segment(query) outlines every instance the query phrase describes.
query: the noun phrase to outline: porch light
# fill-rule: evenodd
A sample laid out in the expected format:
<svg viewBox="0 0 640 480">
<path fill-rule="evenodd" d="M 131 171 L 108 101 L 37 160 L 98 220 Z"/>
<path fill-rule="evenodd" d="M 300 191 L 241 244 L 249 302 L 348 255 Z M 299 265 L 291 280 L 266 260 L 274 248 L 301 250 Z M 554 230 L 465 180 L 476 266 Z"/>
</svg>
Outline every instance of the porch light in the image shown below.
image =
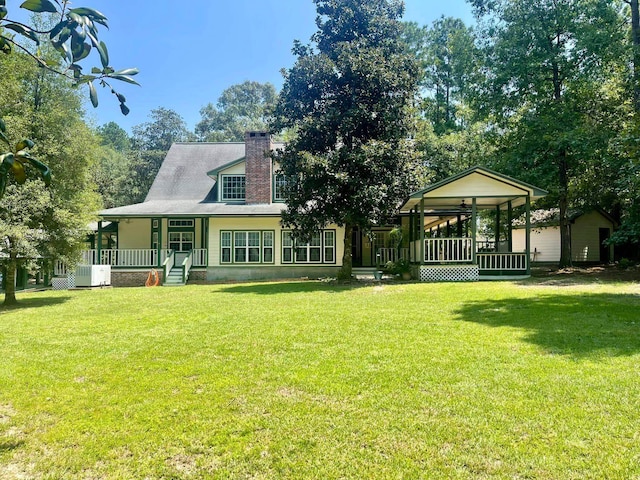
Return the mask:
<svg viewBox="0 0 640 480">
<path fill-rule="evenodd" d="M 459 206 L 461 209 L 465 209 L 468 208 L 468 205 L 466 204 L 464 198 Z"/>
</svg>

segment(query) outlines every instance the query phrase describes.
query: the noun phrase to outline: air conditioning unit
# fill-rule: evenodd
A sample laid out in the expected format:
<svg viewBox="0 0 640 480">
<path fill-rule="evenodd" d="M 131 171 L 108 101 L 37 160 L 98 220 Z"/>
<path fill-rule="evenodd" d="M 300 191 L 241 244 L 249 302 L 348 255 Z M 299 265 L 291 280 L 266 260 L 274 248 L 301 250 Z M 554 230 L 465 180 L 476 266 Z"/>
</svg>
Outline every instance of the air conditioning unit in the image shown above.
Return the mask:
<svg viewBox="0 0 640 480">
<path fill-rule="evenodd" d="M 75 273 L 75 283 L 76 287 L 92 287 L 107 286 L 111 285 L 111 265 L 77 265 Z"/>
</svg>

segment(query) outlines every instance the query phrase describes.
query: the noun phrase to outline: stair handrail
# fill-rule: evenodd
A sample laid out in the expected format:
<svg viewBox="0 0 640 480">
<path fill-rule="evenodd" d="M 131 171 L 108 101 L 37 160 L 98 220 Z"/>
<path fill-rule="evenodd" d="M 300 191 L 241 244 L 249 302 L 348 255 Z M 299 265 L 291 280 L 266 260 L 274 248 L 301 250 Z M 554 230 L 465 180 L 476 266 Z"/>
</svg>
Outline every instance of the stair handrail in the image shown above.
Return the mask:
<svg viewBox="0 0 640 480">
<path fill-rule="evenodd" d="M 168 277 L 168 274 L 175 265 L 175 250 L 172 249 L 165 260 L 162 265 L 163 271 L 163 276 L 162 281 L 163 285 L 165 285 Z"/>
<path fill-rule="evenodd" d="M 186 284 L 187 282 L 190 270 L 192 268 L 193 258 L 193 250 L 191 250 L 183 261 L 181 266 L 182 268 L 182 280 L 183 284 Z"/>
</svg>

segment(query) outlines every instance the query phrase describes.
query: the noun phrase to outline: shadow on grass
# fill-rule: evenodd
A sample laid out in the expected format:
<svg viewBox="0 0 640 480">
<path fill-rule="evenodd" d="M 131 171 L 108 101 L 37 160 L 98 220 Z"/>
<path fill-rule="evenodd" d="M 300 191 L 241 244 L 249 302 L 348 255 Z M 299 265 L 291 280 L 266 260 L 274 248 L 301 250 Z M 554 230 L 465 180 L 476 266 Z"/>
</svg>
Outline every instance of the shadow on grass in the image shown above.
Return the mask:
<svg viewBox="0 0 640 480">
<path fill-rule="evenodd" d="M 254 284 L 227 285 L 220 288 L 219 292 L 239 294 L 244 293 L 263 295 L 285 294 L 306 293 L 317 291 L 332 292 L 341 292 L 361 288 L 369 287 L 380 284 L 380 282 L 355 281 L 347 283 L 328 282 L 316 281 L 284 281 L 280 282 L 269 282 Z"/>
<path fill-rule="evenodd" d="M 528 342 L 538 345 L 552 354 L 563 354 L 579 356 L 602 355 L 632 355 L 640 352 L 640 296 L 628 294 L 577 294 L 575 295 L 543 295 L 533 298 L 515 298 L 503 300 L 490 300 L 466 303 L 454 313 L 462 320 L 494 327 L 511 327 L 521 329 L 526 332 L 523 339 Z"/>
<path fill-rule="evenodd" d="M 23 297 L 19 296 L 17 304 L 8 306 L 0 303 L 0 314 L 10 311 L 27 308 L 37 308 L 62 304 L 71 299 L 71 296 L 42 297 L 35 298 L 31 297 Z M 4 302 L 4 295 L 2 299 Z"/>
<path fill-rule="evenodd" d="M 14 450 L 19 448 L 24 445 L 25 442 L 22 440 L 11 440 L 7 441 L 0 441 L 0 454 Z"/>
</svg>

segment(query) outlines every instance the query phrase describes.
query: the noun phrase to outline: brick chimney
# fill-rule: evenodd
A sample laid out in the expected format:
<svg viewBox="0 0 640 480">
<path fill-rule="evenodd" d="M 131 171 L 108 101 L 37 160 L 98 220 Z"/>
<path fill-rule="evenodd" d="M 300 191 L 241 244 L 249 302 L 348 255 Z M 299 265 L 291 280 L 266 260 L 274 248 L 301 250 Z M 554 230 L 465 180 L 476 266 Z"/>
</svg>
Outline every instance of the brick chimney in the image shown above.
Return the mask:
<svg viewBox="0 0 640 480">
<path fill-rule="evenodd" d="M 245 170 L 246 192 L 246 204 L 264 204 L 271 203 L 272 199 L 272 164 L 271 159 L 267 156 L 271 149 L 271 143 L 270 134 L 266 132 L 259 132 L 251 131 L 245 133 L 245 150 L 246 166 Z"/>
</svg>

